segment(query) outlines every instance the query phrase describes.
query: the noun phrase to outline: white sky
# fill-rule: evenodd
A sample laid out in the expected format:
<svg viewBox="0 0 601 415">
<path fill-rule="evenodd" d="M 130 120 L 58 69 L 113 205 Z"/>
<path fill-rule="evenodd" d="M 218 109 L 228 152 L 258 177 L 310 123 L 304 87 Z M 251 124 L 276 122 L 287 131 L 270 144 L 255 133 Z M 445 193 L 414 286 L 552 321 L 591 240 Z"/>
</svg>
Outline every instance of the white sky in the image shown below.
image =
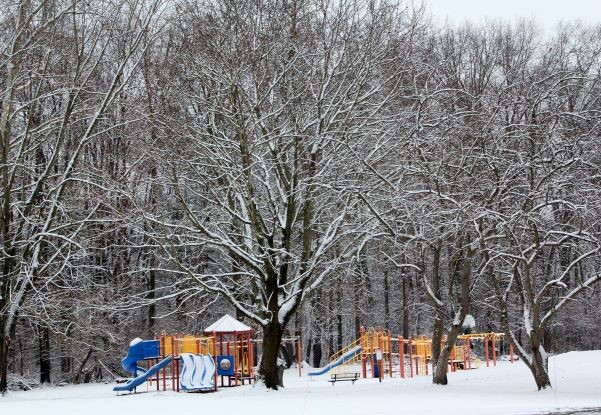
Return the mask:
<svg viewBox="0 0 601 415">
<path fill-rule="evenodd" d="M 601 0 L 424 0 L 429 11 L 436 20 L 443 22 L 447 19 L 452 23 L 460 23 L 467 20 L 477 23 L 487 18 L 501 18 L 508 21 L 512 21 L 519 17 L 534 18 L 547 29 L 554 28 L 560 20 L 569 21 L 578 19 L 588 23 L 601 23 Z"/>
</svg>

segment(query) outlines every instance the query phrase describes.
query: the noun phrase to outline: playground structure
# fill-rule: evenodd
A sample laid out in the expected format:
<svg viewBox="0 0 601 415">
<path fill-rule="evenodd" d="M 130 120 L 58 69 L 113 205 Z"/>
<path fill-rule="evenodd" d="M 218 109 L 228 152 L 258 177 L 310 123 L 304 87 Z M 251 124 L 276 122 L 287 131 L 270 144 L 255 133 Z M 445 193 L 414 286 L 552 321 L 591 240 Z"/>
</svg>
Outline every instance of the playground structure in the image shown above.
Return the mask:
<svg viewBox="0 0 601 415">
<path fill-rule="evenodd" d="M 152 340 L 135 339 L 130 344 L 127 356 L 121 360 L 123 368 L 134 376 L 125 383 L 115 386 L 113 390 L 117 392 L 135 392 L 138 387 L 146 383 L 150 389 L 156 385 L 156 390 L 167 390 L 193 392 L 217 391 L 219 377 L 221 386 L 236 386 L 254 381 L 255 347 L 260 348 L 261 340 L 252 339 L 253 329 L 228 315 L 224 316 L 204 330 L 205 335 L 170 335 L 163 333 Z M 368 330 L 361 326 L 359 338 L 331 356 L 328 364 L 309 373 L 310 378 L 332 372 L 333 383 L 339 380 L 357 380 L 359 376 L 376 378 L 395 377 L 403 378 L 429 374 L 432 356 L 432 339 L 424 336 L 416 336 L 405 339 L 380 328 Z M 482 357 L 488 366 L 497 364 L 497 345 L 501 345 L 505 334 L 492 332 L 460 335 L 451 350 L 447 365 L 447 371 L 466 370 L 480 367 Z M 300 336 L 282 339 L 282 346 L 289 345 L 288 351 L 295 349 L 299 376 L 302 376 L 302 349 Z M 509 344 L 510 362 L 514 362 L 513 347 Z M 481 345 L 482 351 L 479 356 L 472 350 Z M 446 342 L 443 338 L 441 346 Z"/>
<path fill-rule="evenodd" d="M 206 392 L 217 390 L 218 377 L 221 377 L 221 386 L 224 386 L 224 379 L 228 379 L 228 386 L 237 386 L 246 381 L 250 382 L 254 379 L 252 329 L 230 316 L 226 315 L 205 330 L 205 336 L 193 335 L 170 335 L 163 333 L 152 340 L 135 339 L 130 344 L 127 356 L 121 360 L 123 368 L 133 375 L 132 379 L 121 385 L 117 385 L 113 390 L 117 392 L 125 391 L 131 392 L 146 382 L 151 389 L 156 383 L 156 390 L 162 390 Z M 144 362 L 146 367 L 138 366 L 139 362 Z"/>
<path fill-rule="evenodd" d="M 308 376 L 318 376 L 330 372 L 337 375 L 352 372 L 353 367 L 360 365 L 362 378 L 367 378 L 369 368 L 370 377 L 382 379 L 387 376 L 391 378 L 396 377 L 403 378 L 429 374 L 432 355 L 432 339 L 424 336 L 410 337 L 406 340 L 401 336 L 394 336 L 388 331 L 381 329 L 366 329 L 361 326 L 360 337 L 330 357 L 330 362 L 325 366 L 310 372 Z M 504 339 L 504 334 L 491 332 L 460 335 L 457 340 L 457 344 L 452 348 L 447 366 L 447 371 L 466 370 L 479 367 L 481 363 L 480 359 L 473 354 L 472 349 L 478 342 L 482 344 L 482 354 L 487 366 L 496 365 L 497 361 L 497 345 Z M 513 348 L 510 343 L 509 348 L 510 362 L 514 362 Z M 443 347 L 446 339 L 443 339 Z"/>
<path fill-rule="evenodd" d="M 225 377 L 228 381 L 228 386 L 237 386 L 240 384 L 244 385 L 245 381 L 251 382 L 254 378 L 254 369 L 253 365 L 254 357 L 254 350 L 252 337 L 252 329 L 246 325 L 226 314 L 216 322 L 205 329 L 205 333 L 209 333 L 214 336 L 217 343 L 217 360 L 218 374 L 221 378 L 221 387 L 225 386 L 224 381 Z"/>
<path fill-rule="evenodd" d="M 216 361 L 215 337 L 205 337 L 189 335 L 181 336 L 163 334 L 159 337 L 152 340 L 135 339 L 130 345 L 127 356 L 122 361 L 122 365 L 125 370 L 132 374 L 133 378 L 126 383 L 112 388 L 117 392 L 125 391 L 130 392 L 135 391 L 140 386 L 147 382 L 150 389 L 156 383 L 156 390 L 165 390 L 170 389 L 176 391 L 216 391 L 216 373 L 215 369 Z M 138 366 L 139 362 L 144 362 L 147 367 Z"/>
</svg>

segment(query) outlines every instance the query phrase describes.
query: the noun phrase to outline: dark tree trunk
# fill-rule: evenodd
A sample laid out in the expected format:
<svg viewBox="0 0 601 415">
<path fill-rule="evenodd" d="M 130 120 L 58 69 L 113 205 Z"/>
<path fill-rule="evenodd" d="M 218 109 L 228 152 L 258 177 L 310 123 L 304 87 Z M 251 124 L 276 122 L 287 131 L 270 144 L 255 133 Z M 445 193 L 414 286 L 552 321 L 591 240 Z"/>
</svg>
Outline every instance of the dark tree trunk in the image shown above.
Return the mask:
<svg viewBox="0 0 601 415">
<path fill-rule="evenodd" d="M 355 338 L 358 338 L 360 335 L 361 322 L 362 314 L 361 307 L 362 303 L 363 283 L 360 271 L 357 265 L 357 268 L 354 273 L 353 306 L 354 319 L 355 333 Z"/>
<path fill-rule="evenodd" d="M 447 370 L 448 362 L 452 349 L 456 342 L 457 338 L 461 332 L 461 324 L 458 325 L 453 326 L 449 332 L 444 347 L 440 350 L 440 354 L 436 365 L 433 365 L 433 383 L 440 385 L 448 385 Z"/>
<path fill-rule="evenodd" d="M 433 306 L 436 311 L 436 315 L 433 328 L 433 332 L 431 350 L 432 366 L 435 367 L 439 360 L 441 353 L 441 348 L 443 337 L 444 326 L 443 317 L 444 311 L 441 305 L 433 301 Z M 441 298 L 440 277 L 440 253 L 442 244 L 438 243 L 432 250 L 433 259 L 432 260 L 432 276 L 431 280 L 433 293 L 440 299 Z"/>
<path fill-rule="evenodd" d="M 440 354 L 435 365 L 433 365 L 433 383 L 440 385 L 448 385 L 447 373 L 448 367 L 448 361 L 454 346 L 458 337 L 462 331 L 462 325 L 465 318 L 469 312 L 470 302 L 470 291 L 471 261 L 472 251 L 468 248 L 461 251 L 462 259 L 455 264 L 455 272 L 460 280 L 461 286 L 460 311 L 458 316 L 456 316 L 451 327 L 448 331 L 444 347 L 440 350 Z M 442 312 L 443 310 L 442 306 L 437 306 L 437 320 L 443 318 Z"/>
<path fill-rule="evenodd" d="M 40 326 L 39 329 L 39 333 L 38 337 L 39 341 L 39 353 L 40 375 L 40 383 L 42 384 L 51 382 L 51 374 L 50 351 L 50 337 L 49 328 L 46 326 Z"/>
<path fill-rule="evenodd" d="M 532 373 L 536 383 L 538 390 L 546 389 L 551 387 L 550 379 L 548 373 L 548 360 L 545 353 L 544 357 L 538 344 L 536 344 L 531 348 L 532 358 L 531 362 L 527 364 Z"/>
<path fill-rule="evenodd" d="M 552 387 L 548 373 L 544 366 L 542 362 L 538 360 L 543 358 L 540 356 L 533 359 L 533 364 L 530 368 L 533 374 L 538 390 L 543 390 Z"/>
<path fill-rule="evenodd" d="M 409 286 L 408 275 L 404 274 L 402 277 L 402 300 L 403 312 L 402 321 L 402 334 L 403 338 L 408 339 L 409 337 L 409 321 L 410 317 L 409 308 Z"/>
<path fill-rule="evenodd" d="M 542 390 L 552 387 L 548 372 L 548 359 L 541 350 L 540 341 L 536 340 L 543 336 L 535 331 L 533 331 L 533 335 L 529 339 L 531 356 L 525 356 L 521 351 L 521 349 L 514 344 L 514 349 L 520 357 L 526 364 L 530 370 L 533 376 L 538 389 L 538 390 Z M 505 322 L 504 322 L 506 332 L 509 332 Z"/>
<path fill-rule="evenodd" d="M 73 357 L 71 353 L 71 350 L 67 341 L 63 341 L 60 346 L 61 354 L 61 373 L 70 375 L 73 369 Z M 71 337 L 71 326 L 69 326 L 65 334 L 67 339 Z"/>
<path fill-rule="evenodd" d="M 286 368 L 290 368 L 292 366 L 293 360 L 294 351 L 293 344 L 289 342 L 286 343 L 282 345 L 281 346 L 281 354 L 283 358 L 286 363 Z"/>
<path fill-rule="evenodd" d="M 315 341 L 313 347 L 313 367 L 320 367 L 321 363 L 322 353 L 321 343 L 319 341 Z"/>
<path fill-rule="evenodd" d="M 281 383 L 278 372 L 278 358 L 283 332 L 281 325 L 277 322 L 272 322 L 263 328 L 263 352 L 259 372 L 267 388 L 277 390 Z"/>
<path fill-rule="evenodd" d="M 441 318 L 437 317 L 435 320 L 433 333 L 431 350 L 432 354 L 431 359 L 432 357 L 432 366 L 435 367 L 438 363 L 441 356 L 442 348 L 442 343 L 444 331 L 444 324 Z"/>
<path fill-rule="evenodd" d="M 151 269 L 148 276 L 148 293 L 147 298 L 149 299 L 150 303 L 148 307 L 148 334 L 152 339 L 155 334 L 155 318 L 156 314 L 155 297 L 156 279 L 155 270 Z M 151 262 L 151 267 L 155 266 L 153 259 Z"/>
<path fill-rule="evenodd" d="M 19 372 L 20 376 L 24 376 L 24 369 L 25 365 L 24 361 L 23 344 L 20 338 L 17 343 L 18 350 L 20 351 L 19 354 Z"/>
<path fill-rule="evenodd" d="M 339 279 L 338 284 L 338 290 L 336 290 L 337 299 L 336 297 L 338 312 L 336 317 L 337 335 L 337 350 L 341 350 L 343 346 L 343 314 L 344 310 L 341 308 L 343 307 L 342 302 L 342 285 Z"/>
<path fill-rule="evenodd" d="M 80 364 L 77 372 L 74 377 L 73 382 L 74 384 L 78 384 L 81 383 L 82 377 L 83 372 L 86 364 L 93 352 L 93 348 L 90 348 L 86 354 L 86 355 Z"/>
<path fill-rule="evenodd" d="M 389 297 L 390 293 L 389 286 L 389 280 L 388 271 L 384 270 L 383 274 L 384 304 L 384 323 L 386 329 L 390 329 L 390 304 Z"/>
<path fill-rule="evenodd" d="M 7 371 L 8 361 L 9 339 L 4 336 L 3 325 L 5 324 L 0 324 L 0 394 L 4 394 L 7 390 Z M 1 320 L 0 318 L 0 323 L 5 323 Z"/>
<path fill-rule="evenodd" d="M 308 362 L 309 362 L 311 357 L 312 351 L 312 341 L 313 340 L 309 339 L 306 344 L 306 356 L 305 360 Z"/>
<path fill-rule="evenodd" d="M 72 364 L 73 362 L 71 356 L 62 356 L 61 359 L 61 373 L 64 374 L 70 374 L 72 370 Z M 69 351 L 65 351 L 66 354 Z"/>
<path fill-rule="evenodd" d="M 540 342 L 536 340 L 543 336 L 534 329 L 529 336 L 525 333 L 528 338 L 532 355 L 526 356 L 523 349 L 518 345 L 522 344 L 522 329 L 517 330 L 517 336 L 513 337 L 508 320 L 508 311 L 507 302 L 500 300 L 501 318 L 501 322 L 507 338 L 513 343 L 514 349 L 523 362 L 528 366 L 535 380 L 538 390 L 546 389 L 552 387 L 548 373 L 548 361 L 547 357 L 542 355 Z M 497 298 L 502 299 L 499 293 L 498 285 L 494 285 L 497 292 Z"/>
</svg>

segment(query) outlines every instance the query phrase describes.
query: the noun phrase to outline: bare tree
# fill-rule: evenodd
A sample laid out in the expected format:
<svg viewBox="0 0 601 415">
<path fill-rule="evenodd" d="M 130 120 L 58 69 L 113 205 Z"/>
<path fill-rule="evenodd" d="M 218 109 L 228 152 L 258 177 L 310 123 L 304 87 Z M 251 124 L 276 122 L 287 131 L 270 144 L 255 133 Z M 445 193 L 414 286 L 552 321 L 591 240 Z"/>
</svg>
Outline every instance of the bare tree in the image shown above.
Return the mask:
<svg viewBox="0 0 601 415">
<path fill-rule="evenodd" d="M 337 267 L 359 232 L 349 221 L 349 214 L 356 202 L 352 192 L 352 155 L 348 147 L 357 148 L 368 139 L 386 133 L 378 130 L 378 121 L 385 117 L 385 104 L 396 89 L 396 73 L 383 70 L 394 66 L 399 16 L 396 7 L 367 5 L 354 1 L 328 3 L 303 1 L 280 4 L 229 1 L 220 6 L 204 5 L 199 9 L 189 5 L 189 22 L 183 26 L 196 28 L 184 35 L 191 64 L 183 77 L 181 92 L 185 96 L 183 128 L 178 130 L 171 162 L 171 184 L 183 216 L 179 223 L 155 219 L 166 229 L 170 242 L 166 250 L 178 273 L 193 280 L 203 289 L 223 296 L 243 315 L 263 329 L 263 352 L 260 371 L 267 387 L 277 389 L 277 355 L 284 330 L 299 306 Z M 334 256 L 333 246 L 345 241 Z"/>
<path fill-rule="evenodd" d="M 118 93 L 123 90 L 141 55 L 141 41 L 144 33 L 150 28 L 160 3 L 133 1 L 94 10 L 84 3 L 72 1 L 43 1 L 23 0 L 8 8 L 7 20 L 13 22 L 5 36 L 2 68 L 6 74 L 1 100 L 0 126 L 2 190 L 0 225 L 2 249 L 2 271 L 0 283 L 0 392 L 6 391 L 7 355 L 19 311 L 29 293 L 41 277 L 47 282 L 61 275 L 80 250 L 78 236 L 99 205 L 90 206 L 83 218 L 74 223 L 69 217 L 64 202 L 73 183 L 87 178 L 78 176 L 78 163 L 84 150 L 103 129 L 102 120 Z M 113 45 L 119 30 L 129 30 L 131 37 L 126 51 L 111 68 L 104 59 Z M 110 71 L 111 75 L 104 85 L 91 84 L 99 71 Z M 119 26 L 123 21 L 117 17 L 122 13 L 132 16 L 128 26 Z"/>
</svg>

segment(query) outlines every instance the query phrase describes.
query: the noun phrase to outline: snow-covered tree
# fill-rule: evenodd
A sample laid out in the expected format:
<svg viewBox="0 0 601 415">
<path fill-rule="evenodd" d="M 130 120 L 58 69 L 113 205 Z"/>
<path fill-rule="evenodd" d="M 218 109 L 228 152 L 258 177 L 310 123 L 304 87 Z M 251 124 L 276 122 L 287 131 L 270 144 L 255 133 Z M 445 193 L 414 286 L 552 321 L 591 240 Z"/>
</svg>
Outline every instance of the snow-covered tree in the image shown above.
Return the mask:
<svg viewBox="0 0 601 415">
<path fill-rule="evenodd" d="M 89 177 L 79 174 L 78 164 L 83 153 L 103 129 L 103 120 L 118 94 L 124 89 L 142 54 L 141 42 L 146 31 L 150 29 L 160 2 L 130 2 L 96 7 L 74 1 L 46 1 L 25 0 L 9 4 L 3 14 L 2 55 L 2 92 L 0 96 L 0 171 L 2 183 L 2 195 L 0 199 L 0 242 L 2 250 L 0 284 L 0 392 L 6 391 L 8 352 L 21 307 L 42 279 L 44 286 L 67 276 L 70 265 L 83 253 L 77 237 L 93 218 L 100 204 L 93 201 L 83 215 L 74 216 L 68 204 L 67 199 L 75 183 L 91 181 Z M 110 64 L 106 59 L 117 40 L 121 30 L 127 31 L 130 37 L 120 55 L 112 54 Z M 97 83 L 99 70 L 109 74 L 103 83 Z M 129 21 L 118 18 L 122 13 L 132 17 Z"/>
</svg>

